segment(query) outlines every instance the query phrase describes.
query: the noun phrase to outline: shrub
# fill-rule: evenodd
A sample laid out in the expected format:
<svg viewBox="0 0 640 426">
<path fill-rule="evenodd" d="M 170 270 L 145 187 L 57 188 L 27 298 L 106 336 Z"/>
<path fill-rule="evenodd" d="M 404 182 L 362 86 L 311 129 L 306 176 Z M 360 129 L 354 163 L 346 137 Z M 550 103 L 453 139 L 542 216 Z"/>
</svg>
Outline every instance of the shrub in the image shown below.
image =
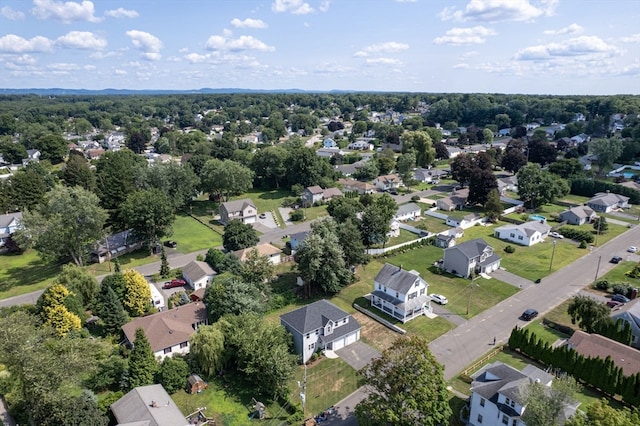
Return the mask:
<svg viewBox="0 0 640 426">
<path fill-rule="evenodd" d="M 595 289 L 604 291 L 608 291 L 609 289 L 609 284 L 608 280 L 604 279 L 600 279 L 602 280 L 598 280 L 593 286 Z"/>
<path fill-rule="evenodd" d="M 633 286 L 629 283 L 616 283 L 611 286 L 611 289 L 612 293 L 616 294 L 620 294 L 628 297 L 630 296 L 633 289 Z"/>
<path fill-rule="evenodd" d="M 590 231 L 582 230 L 566 226 L 564 226 L 558 229 L 559 233 L 568 238 L 578 241 L 583 241 L 587 243 L 592 243 L 594 240 L 594 234 Z"/>
<path fill-rule="evenodd" d="M 415 195 L 411 197 L 411 201 L 416 202 L 420 200 L 420 197 L 417 195 Z"/>
<path fill-rule="evenodd" d="M 587 245 L 585 241 L 583 240 L 578 247 L 578 248 L 582 249 L 586 249 L 587 247 Z"/>
<path fill-rule="evenodd" d="M 513 253 L 515 252 L 515 248 L 512 246 L 511 245 L 507 245 L 504 249 L 505 252 L 509 253 Z"/>
<path fill-rule="evenodd" d="M 198 254 L 196 258 L 197 261 L 204 261 L 205 258 L 204 257 L 202 254 Z"/>
<path fill-rule="evenodd" d="M 294 210 L 291 212 L 290 213 L 289 218 L 290 216 L 290 220 L 295 222 L 304 220 L 305 215 L 302 209 L 297 209 L 299 210 Z"/>
</svg>

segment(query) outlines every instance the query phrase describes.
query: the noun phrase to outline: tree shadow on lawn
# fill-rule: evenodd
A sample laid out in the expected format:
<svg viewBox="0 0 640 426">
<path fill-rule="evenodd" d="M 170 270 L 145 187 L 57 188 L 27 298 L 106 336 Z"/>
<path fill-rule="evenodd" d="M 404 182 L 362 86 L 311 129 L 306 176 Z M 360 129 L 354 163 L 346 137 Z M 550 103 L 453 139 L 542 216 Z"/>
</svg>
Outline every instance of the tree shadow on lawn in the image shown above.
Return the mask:
<svg viewBox="0 0 640 426">
<path fill-rule="evenodd" d="M 16 287 L 26 286 L 36 284 L 55 277 L 61 270 L 62 264 L 47 264 L 37 256 L 35 259 L 25 264 L 21 264 L 6 269 L 1 273 L 4 277 L 0 282 L 0 292 L 4 292 Z M 3 255 L 3 257 L 21 256 L 21 254 L 10 254 L 8 255 Z"/>
</svg>

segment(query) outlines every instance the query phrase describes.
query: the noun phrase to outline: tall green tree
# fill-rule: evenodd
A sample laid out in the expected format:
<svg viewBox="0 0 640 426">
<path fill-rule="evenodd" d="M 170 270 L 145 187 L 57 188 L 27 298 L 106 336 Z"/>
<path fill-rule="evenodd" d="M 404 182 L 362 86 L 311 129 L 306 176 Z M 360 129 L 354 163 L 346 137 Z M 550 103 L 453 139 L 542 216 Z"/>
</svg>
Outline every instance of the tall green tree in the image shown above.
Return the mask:
<svg viewBox="0 0 640 426">
<path fill-rule="evenodd" d="M 612 408 L 606 399 L 602 399 L 591 404 L 587 407 L 584 413 L 579 412 L 563 424 L 566 426 L 635 426 L 640 424 L 640 411 L 636 408 L 632 410 L 626 407 L 619 409 Z"/>
<path fill-rule="evenodd" d="M 471 178 L 472 173 L 476 166 L 474 162 L 471 154 L 460 154 L 454 158 L 454 159 L 451 163 L 451 172 L 452 178 L 458 182 L 462 187 L 466 186 L 469 182 Z"/>
<path fill-rule="evenodd" d="M 126 294 L 126 282 L 122 274 L 119 269 L 119 264 L 114 261 L 116 270 L 113 274 L 105 276 L 101 283 L 101 289 L 105 286 L 111 287 L 120 301 L 123 302 Z"/>
<path fill-rule="evenodd" d="M 40 160 L 49 160 L 53 165 L 62 162 L 67 153 L 67 142 L 61 135 L 53 134 L 40 136 L 35 142 L 33 148 L 37 148 L 41 153 Z"/>
<path fill-rule="evenodd" d="M 416 159 L 416 164 L 421 167 L 428 167 L 435 161 L 435 150 L 433 147 L 432 140 L 428 132 L 422 131 L 409 131 L 402 134 L 403 150 L 405 152 L 412 149 L 415 151 Z"/>
<path fill-rule="evenodd" d="M 208 376 L 212 376 L 224 366 L 226 362 L 225 347 L 225 337 L 220 324 L 216 324 L 205 326 L 199 326 L 198 331 L 190 336 L 190 354 L 196 361 L 201 371 Z"/>
<path fill-rule="evenodd" d="M 161 238 L 172 235 L 172 225 L 175 219 L 173 205 L 169 197 L 159 189 L 154 188 L 147 190 L 137 191 L 129 195 L 120 208 L 120 214 L 127 226 L 132 229 L 134 233 L 147 243 L 151 251 Z"/>
<path fill-rule="evenodd" d="M 567 309 L 568 314 L 571 318 L 572 324 L 576 324 L 583 330 L 588 333 L 593 333 L 597 332 L 608 323 L 612 321 L 609 316 L 609 308 L 604 304 L 590 297 L 578 295 L 573 298 Z"/>
<path fill-rule="evenodd" d="M 485 210 L 485 214 L 490 222 L 495 223 L 503 212 L 503 207 L 500 199 L 500 195 L 498 189 L 494 189 L 489 192 L 486 202 L 484 206 Z"/>
<path fill-rule="evenodd" d="M 166 252 L 163 245 L 161 249 L 161 263 L 160 270 L 159 272 L 161 277 L 164 278 L 168 277 L 170 272 L 170 267 L 167 258 Z"/>
<path fill-rule="evenodd" d="M 50 189 L 50 181 L 48 178 L 48 173 L 40 166 L 33 163 L 15 173 L 8 179 L 8 183 L 2 183 L 5 194 L 1 202 L 5 205 L 5 211 L 15 211 L 36 210 L 44 201 L 46 192 Z"/>
<path fill-rule="evenodd" d="M 536 208 L 542 205 L 552 202 L 556 199 L 568 194 L 570 189 L 566 181 L 558 176 L 543 170 L 536 164 L 531 164 L 521 168 L 517 173 L 518 185 L 518 193 L 521 200 L 524 201 L 526 206 L 530 208 Z"/>
<path fill-rule="evenodd" d="M 537 382 L 531 383 L 525 391 L 526 408 L 521 419 L 529 426 L 541 426 L 560 425 L 563 421 L 562 414 L 566 407 L 575 402 L 575 393 L 579 391 L 581 387 L 571 376 L 567 375 L 554 379 L 551 388 Z"/>
<path fill-rule="evenodd" d="M 286 180 L 287 170 L 285 164 L 289 153 L 283 148 L 278 146 L 274 146 L 259 150 L 254 156 L 251 163 L 251 168 L 254 172 L 257 183 L 261 186 L 267 188 L 279 188 L 282 182 Z"/>
<path fill-rule="evenodd" d="M 172 394 L 180 390 L 185 389 L 188 375 L 189 375 L 189 367 L 185 359 L 179 356 L 174 356 L 172 357 L 165 357 L 161 364 L 157 373 L 156 374 L 156 382 L 160 383 L 165 389 L 167 393 Z"/>
<path fill-rule="evenodd" d="M 202 172 L 202 185 L 205 191 L 213 194 L 217 194 L 222 197 L 228 202 L 230 196 L 242 194 L 252 188 L 253 176 L 253 172 L 248 168 L 232 160 L 220 160 L 215 159 L 207 161 Z"/>
<path fill-rule="evenodd" d="M 174 162 L 156 164 L 145 169 L 143 177 L 143 186 L 147 189 L 157 188 L 167 195 L 174 209 L 177 210 L 188 204 L 197 193 L 197 189 L 200 183 L 200 180 L 191 167 L 186 167 Z"/>
<path fill-rule="evenodd" d="M 411 181 L 413 177 L 413 170 L 416 165 L 416 156 L 414 152 L 410 151 L 403 154 L 397 159 L 396 167 L 401 178 L 403 182 L 407 183 Z"/>
<path fill-rule="evenodd" d="M 244 281 L 230 274 L 223 274 L 216 277 L 212 285 L 208 286 L 205 292 L 204 300 L 209 316 L 209 323 L 216 323 L 220 318 L 228 314 L 235 315 L 245 312 L 263 313 L 265 309 L 265 301 L 258 288 L 255 284 Z"/>
<path fill-rule="evenodd" d="M 69 402 L 68 414 L 64 420 L 64 426 L 108 426 L 109 420 L 105 413 L 99 409 L 97 396 L 92 392 L 86 389 L 84 389 L 80 395 Z"/>
<path fill-rule="evenodd" d="M 341 197 L 330 199 L 327 207 L 327 211 L 332 218 L 338 223 L 342 223 L 348 219 L 357 219 L 357 214 L 361 212 L 364 208 L 357 198 Z"/>
<path fill-rule="evenodd" d="M 99 285 L 96 279 L 89 271 L 74 264 L 68 264 L 63 266 L 62 271 L 56 278 L 55 282 L 59 283 L 63 285 L 72 292 L 79 296 L 84 307 L 90 307 L 93 303 L 99 290 Z"/>
<path fill-rule="evenodd" d="M 589 149 L 597 156 L 598 172 L 601 176 L 605 171 L 610 169 L 615 161 L 619 158 L 623 151 L 624 147 L 623 143 L 620 139 L 596 139 L 589 142 Z"/>
<path fill-rule="evenodd" d="M 447 424 L 452 414 L 448 401 L 449 397 L 443 374 L 444 369 L 430 352 L 427 342 L 416 336 L 398 338 L 389 349 L 384 351 L 381 357 L 374 360 L 361 371 L 366 384 L 371 390 L 368 396 L 356 406 L 355 413 L 359 424 L 365 426 L 390 425 L 402 426 Z"/>
<path fill-rule="evenodd" d="M 121 331 L 121 327 L 127 322 L 127 318 L 123 306 L 112 287 L 103 283 L 101 290 L 98 296 L 98 308 L 97 312 L 101 320 L 106 333 L 114 335 L 119 335 Z"/>
<path fill-rule="evenodd" d="M 275 273 L 274 265 L 266 255 L 261 255 L 255 247 L 247 253 L 246 258 L 242 261 L 240 271 L 240 276 L 244 282 L 253 284 L 263 292 L 268 292 L 269 287 L 264 284 L 268 282 L 274 277 Z"/>
<path fill-rule="evenodd" d="M 469 193 L 467 201 L 471 205 L 479 204 L 484 206 L 488 200 L 490 192 L 498 189 L 497 179 L 495 175 L 491 170 L 483 169 L 476 167 L 472 172 L 470 181 L 469 182 Z"/>
<path fill-rule="evenodd" d="M 132 389 L 136 387 L 154 384 L 154 376 L 158 368 L 158 364 L 155 358 L 148 340 L 142 328 L 138 328 L 135 332 L 135 339 L 133 343 L 133 348 L 129 356 L 128 377 L 128 388 Z"/>
<path fill-rule="evenodd" d="M 79 186 L 89 191 L 95 191 L 96 187 L 96 180 L 94 172 L 91 169 L 87 160 L 85 159 L 83 154 L 77 151 L 71 151 L 62 173 L 62 177 L 66 186 Z"/>
<path fill-rule="evenodd" d="M 249 224 L 244 224 L 240 221 L 235 219 L 232 220 L 225 226 L 223 236 L 223 245 L 226 250 L 235 251 L 256 245 L 259 240 L 257 233 L 253 227 Z"/>
<path fill-rule="evenodd" d="M 501 167 L 506 170 L 512 173 L 516 173 L 523 167 L 527 164 L 527 159 L 525 155 L 521 149 L 507 147 L 506 151 L 502 157 L 501 163 Z"/>
<path fill-rule="evenodd" d="M 37 210 L 32 212 L 24 212 L 21 222 L 22 226 L 15 234 L 15 241 L 23 248 L 33 246 L 43 257 L 58 260 L 70 257 L 78 266 L 82 266 L 88 253 L 88 247 L 103 235 L 103 227 L 107 218 L 107 212 L 100 207 L 98 197 L 82 188 L 78 187 L 72 188 L 57 186 L 46 195 L 44 204 Z"/>
<path fill-rule="evenodd" d="M 138 189 L 138 182 L 144 171 L 147 166 L 146 162 L 142 157 L 135 155 L 131 150 L 121 150 L 113 152 L 107 152 L 96 161 L 96 177 L 98 192 L 102 206 L 110 212 L 111 220 L 117 222 L 117 215 L 119 207 L 123 204 L 128 196 Z"/>
</svg>

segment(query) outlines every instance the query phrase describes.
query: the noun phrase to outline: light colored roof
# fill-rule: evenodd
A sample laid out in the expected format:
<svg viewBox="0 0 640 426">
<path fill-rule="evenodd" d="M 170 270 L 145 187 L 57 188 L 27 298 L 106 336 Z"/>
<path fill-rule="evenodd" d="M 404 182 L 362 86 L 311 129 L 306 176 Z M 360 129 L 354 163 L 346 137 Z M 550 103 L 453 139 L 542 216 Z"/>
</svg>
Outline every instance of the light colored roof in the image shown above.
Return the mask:
<svg viewBox="0 0 640 426">
<path fill-rule="evenodd" d="M 529 237 L 535 233 L 535 232 L 539 232 L 543 234 L 547 233 L 551 228 L 548 224 L 535 220 L 521 224 L 511 224 L 502 226 L 495 229 L 496 231 L 509 230 L 516 229 L 521 231 L 521 232 Z"/>
<path fill-rule="evenodd" d="M 571 213 L 577 216 L 577 217 L 584 218 L 592 216 L 595 212 L 590 208 L 586 206 L 576 206 L 564 211 L 560 214 L 561 216 L 567 214 L 567 213 Z"/>
<path fill-rule="evenodd" d="M 330 198 L 338 196 L 342 196 L 344 194 L 338 188 L 332 187 L 333 188 L 328 188 L 324 190 L 323 194 L 323 198 L 327 199 Z"/>
<path fill-rule="evenodd" d="M 374 281 L 406 295 L 417 280 L 425 281 L 420 276 L 418 272 L 414 270 L 408 271 L 402 268 L 402 266 L 397 266 L 387 263 L 386 263 L 374 279 Z"/>
<path fill-rule="evenodd" d="M 111 409 L 119 425 L 177 426 L 185 426 L 189 424 L 185 417 L 161 384 L 157 384 L 135 388 L 111 405 Z M 156 406 L 152 406 L 154 401 Z"/>
<path fill-rule="evenodd" d="M 396 174 L 387 174 L 389 175 L 384 175 L 378 176 L 378 178 L 377 179 L 384 182 L 400 182 L 400 179 L 398 175 Z"/>
<path fill-rule="evenodd" d="M 191 281 L 197 281 L 205 277 L 214 275 L 217 273 L 205 262 L 194 260 L 189 263 L 182 268 L 183 275 L 187 276 Z"/>
<path fill-rule="evenodd" d="M 306 190 L 310 192 L 312 194 L 321 194 L 325 191 L 319 186 L 315 185 L 316 186 L 311 186 L 306 188 Z"/>
<path fill-rule="evenodd" d="M 609 206 L 618 204 L 620 202 L 628 202 L 629 198 L 628 197 L 613 193 L 604 193 L 597 193 L 587 202 L 590 204 L 602 205 Z"/>
<path fill-rule="evenodd" d="M 398 207 L 396 214 L 396 216 L 411 213 L 416 211 L 421 212 L 421 207 L 418 205 L 414 203 L 408 203 L 402 205 Z"/>
<path fill-rule="evenodd" d="M 22 218 L 22 212 L 17 212 L 13 213 L 5 214 L 0 215 L 0 227 L 6 227 L 10 225 L 14 219 L 18 220 Z"/>
<path fill-rule="evenodd" d="M 640 372 L 640 351 L 629 346 L 597 334 L 590 334 L 577 329 L 567 343 L 571 347 L 577 352 L 585 357 L 599 358 L 604 359 L 610 357 L 613 362 L 617 367 L 621 368 L 625 376 L 630 376 Z"/>
<path fill-rule="evenodd" d="M 267 244 L 260 244 L 256 246 L 243 249 L 232 252 L 233 255 L 237 257 L 241 261 L 246 261 L 248 255 L 253 249 L 257 250 L 260 256 L 269 256 L 283 252 L 278 248 L 270 244 L 266 243 Z"/>
<path fill-rule="evenodd" d="M 175 345 L 188 341 L 190 336 L 196 331 L 192 325 L 207 320 L 207 313 L 205 305 L 201 302 L 194 302 L 172 309 L 143 317 L 139 317 L 134 319 L 122 327 L 126 337 L 129 342 L 135 344 L 135 332 L 137 328 L 142 328 L 151 346 L 153 353 Z"/>
<path fill-rule="evenodd" d="M 221 204 L 223 205 L 227 212 L 236 212 L 244 210 L 248 206 L 254 207 L 257 211 L 257 209 L 251 199 L 241 199 L 239 200 L 229 201 Z"/>
<path fill-rule="evenodd" d="M 327 300 L 322 299 L 280 316 L 281 320 L 286 323 L 300 334 L 304 334 L 315 330 L 324 327 L 329 320 L 336 322 L 341 319 L 351 315 L 342 310 Z M 350 319 L 349 322 L 354 321 L 354 319 Z"/>
</svg>

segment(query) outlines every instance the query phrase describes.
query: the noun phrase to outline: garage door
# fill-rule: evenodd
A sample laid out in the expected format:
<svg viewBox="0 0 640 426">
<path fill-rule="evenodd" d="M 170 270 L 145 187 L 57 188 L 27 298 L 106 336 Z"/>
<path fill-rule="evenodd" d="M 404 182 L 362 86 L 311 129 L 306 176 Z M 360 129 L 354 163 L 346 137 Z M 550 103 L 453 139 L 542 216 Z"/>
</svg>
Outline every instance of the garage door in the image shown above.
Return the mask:
<svg viewBox="0 0 640 426">
<path fill-rule="evenodd" d="M 336 340 L 333 342 L 332 343 L 332 350 L 335 351 L 340 349 L 344 347 L 345 346 L 344 343 L 345 342 L 344 338 L 339 338 L 341 339 Z"/>
<path fill-rule="evenodd" d="M 353 333 L 345 337 L 345 346 L 347 346 L 357 341 L 357 333 Z"/>
</svg>

